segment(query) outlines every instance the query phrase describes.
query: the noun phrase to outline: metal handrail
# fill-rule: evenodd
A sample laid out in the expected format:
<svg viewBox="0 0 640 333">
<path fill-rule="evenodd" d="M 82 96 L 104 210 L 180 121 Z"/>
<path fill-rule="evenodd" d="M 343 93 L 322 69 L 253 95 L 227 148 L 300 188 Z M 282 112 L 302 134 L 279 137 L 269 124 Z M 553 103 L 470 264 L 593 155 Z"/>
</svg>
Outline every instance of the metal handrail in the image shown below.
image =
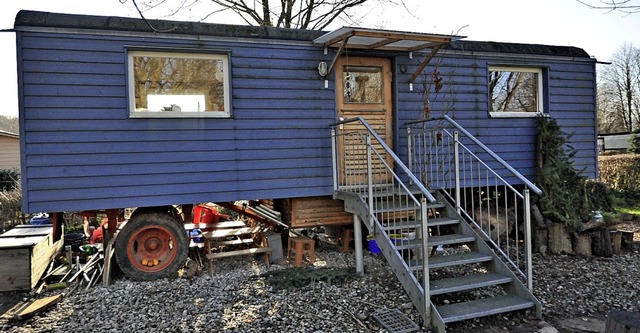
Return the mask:
<svg viewBox="0 0 640 333">
<path fill-rule="evenodd" d="M 485 241 L 492 244 L 495 252 L 510 266 L 515 274 L 526 281 L 528 289 L 532 291 L 532 266 L 530 192 L 541 194 L 541 190 L 447 115 L 441 117 L 407 122 L 409 168 L 422 178 L 421 181 L 431 187 L 438 188 L 454 202 L 458 213 L 468 219 Z M 515 241 L 511 242 L 509 231 L 513 226 L 518 231 L 520 221 L 524 222 L 524 238 L 522 244 L 518 238 L 518 233 L 515 233 Z M 505 170 L 501 175 L 480 157 L 478 153 L 485 154 Z M 517 211 L 522 206 L 523 220 L 516 215 L 512 220 L 509 214 L 508 204 Z M 513 187 L 508 178 L 521 182 L 525 190 L 521 194 Z M 512 246 L 523 246 L 524 260 L 520 261 L 519 250 L 513 251 Z M 445 123 L 430 127 L 423 125 L 441 119 Z M 463 143 L 460 134 L 465 135 L 469 145 Z M 508 172 L 512 174 L 507 177 L 503 176 Z M 491 213 L 495 220 L 491 222 Z M 418 129 L 416 124 L 423 124 Z M 460 196 L 464 193 L 464 199 Z"/>
<path fill-rule="evenodd" d="M 440 120 L 446 120 L 458 130 L 475 143 L 479 147 L 483 150 L 493 158 L 506 169 L 510 172 L 517 178 L 533 192 L 538 195 L 542 194 L 542 190 L 540 189 L 495 153 L 469 132 L 447 115 L 440 117 L 435 117 L 427 119 L 406 122 L 405 125 L 406 126 L 433 121 Z"/>
<path fill-rule="evenodd" d="M 394 161 L 394 165 L 402 169 L 412 183 L 414 185 L 418 188 L 427 199 L 431 203 L 437 202 L 435 198 L 429 191 L 418 179 L 402 161 L 385 142 L 373 128 L 368 124 L 364 118 L 360 116 L 356 117 L 343 120 L 330 124 L 332 127 L 354 122 L 360 122 L 374 138 L 378 141 L 381 146 L 385 151 Z"/>
</svg>

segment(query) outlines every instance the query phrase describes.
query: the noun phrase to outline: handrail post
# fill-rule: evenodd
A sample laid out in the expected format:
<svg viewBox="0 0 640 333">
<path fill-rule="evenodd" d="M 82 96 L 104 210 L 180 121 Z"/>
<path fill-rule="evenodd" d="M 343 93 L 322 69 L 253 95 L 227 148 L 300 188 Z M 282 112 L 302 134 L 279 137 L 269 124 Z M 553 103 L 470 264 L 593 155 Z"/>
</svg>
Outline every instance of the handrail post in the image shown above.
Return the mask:
<svg viewBox="0 0 640 333">
<path fill-rule="evenodd" d="M 459 148 L 459 135 L 458 131 L 454 131 L 454 150 L 455 184 L 455 195 L 456 209 L 459 215 L 461 211 L 460 208 L 460 171 Z"/>
<path fill-rule="evenodd" d="M 338 174 L 337 153 L 336 149 L 337 145 L 337 141 L 336 143 L 337 138 L 335 128 L 331 128 L 331 142 L 332 156 L 333 180 L 333 184 L 334 192 L 338 191 L 339 187 L 338 180 Z"/>
<path fill-rule="evenodd" d="M 423 264 L 422 272 L 423 278 L 424 306 L 425 313 L 423 317 L 427 325 L 431 325 L 430 298 L 430 291 L 429 268 L 429 249 L 428 247 L 429 231 L 427 224 L 428 220 L 427 213 L 427 201 L 425 198 L 421 198 L 420 209 L 421 207 L 421 221 L 423 253 L 422 252 Z"/>
<path fill-rule="evenodd" d="M 371 137 L 368 133 L 366 136 L 366 144 L 367 166 L 367 185 L 369 212 L 369 219 L 368 223 L 370 227 L 372 227 L 373 215 L 373 177 L 372 162 L 371 141 Z"/>
<path fill-rule="evenodd" d="M 413 149 L 412 132 L 410 127 L 407 127 L 407 133 L 408 163 L 408 167 L 411 172 L 415 171 L 413 167 L 414 152 Z M 409 183 L 411 186 L 414 182 L 410 179 L 409 178 Z"/>
<path fill-rule="evenodd" d="M 531 221 L 530 200 L 530 196 L 529 189 L 525 188 L 523 192 L 524 201 L 525 229 L 525 248 L 527 276 L 527 286 L 530 291 L 533 292 L 533 287 L 532 264 L 532 250 L 531 237 L 532 239 L 531 230 Z"/>
</svg>

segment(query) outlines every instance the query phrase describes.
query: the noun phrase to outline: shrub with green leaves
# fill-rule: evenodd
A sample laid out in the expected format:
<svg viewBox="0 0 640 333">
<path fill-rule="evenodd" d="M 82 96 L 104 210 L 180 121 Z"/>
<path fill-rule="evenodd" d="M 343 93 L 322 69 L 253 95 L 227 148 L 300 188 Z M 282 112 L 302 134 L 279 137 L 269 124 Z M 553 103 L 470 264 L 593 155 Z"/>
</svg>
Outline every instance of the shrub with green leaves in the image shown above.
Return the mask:
<svg viewBox="0 0 640 333">
<path fill-rule="evenodd" d="M 13 169 L 0 169 L 0 191 L 4 192 L 5 191 L 9 191 L 13 190 L 16 186 L 19 178 L 18 179 L 18 174 L 17 170 Z"/>
<path fill-rule="evenodd" d="M 576 152 L 568 143 L 569 136 L 563 133 L 559 125 L 555 119 L 548 117 L 537 117 L 538 132 L 537 147 L 537 182 L 543 193 L 540 199 L 540 207 L 544 216 L 554 222 L 564 223 L 569 227 L 577 229 L 585 222 L 590 220 L 593 207 L 586 186 L 587 179 L 582 174 L 582 170 L 577 170 L 572 160 Z"/>
<path fill-rule="evenodd" d="M 635 154 L 640 154 L 640 135 L 635 134 L 630 137 L 628 141 L 629 141 L 629 147 L 627 148 L 627 152 Z"/>
</svg>

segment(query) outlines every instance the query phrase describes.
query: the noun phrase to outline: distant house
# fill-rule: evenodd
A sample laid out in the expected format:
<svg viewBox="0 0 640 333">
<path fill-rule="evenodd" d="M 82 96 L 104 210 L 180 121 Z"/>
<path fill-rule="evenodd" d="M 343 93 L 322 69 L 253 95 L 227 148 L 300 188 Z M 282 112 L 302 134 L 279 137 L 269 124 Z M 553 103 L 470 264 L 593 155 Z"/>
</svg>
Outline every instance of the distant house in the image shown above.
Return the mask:
<svg viewBox="0 0 640 333">
<path fill-rule="evenodd" d="M 0 169 L 20 169 L 20 140 L 18 134 L 8 132 L 0 130 Z"/>
<path fill-rule="evenodd" d="M 626 152 L 626 151 L 630 144 L 629 140 L 635 135 L 640 135 L 640 133 L 617 133 L 613 134 L 604 134 L 598 135 L 598 148 L 600 152 L 611 151 L 615 151 Z"/>
</svg>

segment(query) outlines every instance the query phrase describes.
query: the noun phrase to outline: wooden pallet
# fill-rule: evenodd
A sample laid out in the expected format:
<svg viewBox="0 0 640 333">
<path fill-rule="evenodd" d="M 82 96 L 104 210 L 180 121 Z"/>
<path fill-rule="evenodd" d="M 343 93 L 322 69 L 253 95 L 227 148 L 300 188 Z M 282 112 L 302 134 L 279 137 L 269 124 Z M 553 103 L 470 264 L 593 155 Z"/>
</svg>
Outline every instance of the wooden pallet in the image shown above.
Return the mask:
<svg viewBox="0 0 640 333">
<path fill-rule="evenodd" d="M 209 259 L 209 274 L 213 275 L 214 269 L 214 261 L 221 258 L 246 255 L 251 255 L 260 253 L 264 254 L 265 265 L 269 268 L 270 260 L 269 256 L 272 250 L 268 245 L 263 233 L 266 229 L 261 226 L 248 226 L 242 221 L 226 221 L 211 225 L 211 230 L 203 233 L 207 261 Z M 220 252 L 213 252 L 216 248 Z"/>
</svg>

